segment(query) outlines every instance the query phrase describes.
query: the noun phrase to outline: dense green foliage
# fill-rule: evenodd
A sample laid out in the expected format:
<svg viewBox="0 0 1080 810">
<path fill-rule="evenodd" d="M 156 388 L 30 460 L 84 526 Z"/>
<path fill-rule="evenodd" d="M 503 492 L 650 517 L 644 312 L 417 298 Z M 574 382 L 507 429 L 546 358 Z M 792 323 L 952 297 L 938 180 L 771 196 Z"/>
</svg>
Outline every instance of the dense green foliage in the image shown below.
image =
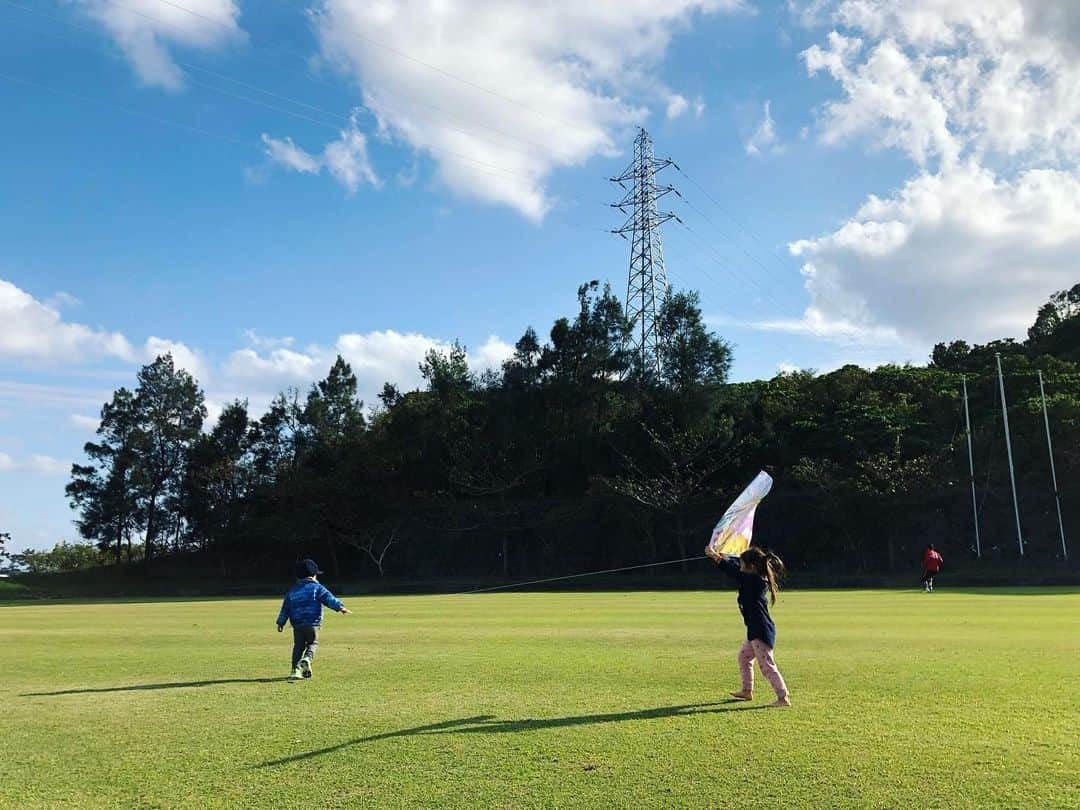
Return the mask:
<svg viewBox="0 0 1080 810">
<path fill-rule="evenodd" d="M 6 726 L 0 738 L 0 806 L 21 808 L 542 807 L 1007 807 L 1074 808 L 1080 804 L 1077 729 L 1080 700 L 1080 591 L 949 591 L 936 592 L 783 592 L 774 611 L 779 630 L 777 657 L 795 701 L 792 710 L 756 710 L 770 695 L 762 682 L 753 705 L 725 703 L 726 690 L 739 686 L 734 658 L 743 631 L 732 593 L 517 594 L 458 597 L 345 598 L 356 616 L 328 615 L 312 681 L 287 684 L 290 639 L 273 631 L 277 600 L 55 604 L 0 607 L 0 643 L 19 654 L 0 683 Z"/>
<path fill-rule="evenodd" d="M 20 570 L 32 574 L 39 574 L 69 572 L 91 569 L 108 564 L 110 560 L 107 554 L 93 544 L 60 542 L 50 550 L 34 550 L 28 549 L 21 553 L 10 555 L 10 560 Z"/>
<path fill-rule="evenodd" d="M 725 504 L 762 468 L 772 472 L 778 483 L 762 510 L 758 538 L 777 549 L 796 570 L 889 571 L 914 564 L 925 542 L 938 542 L 951 562 L 973 555 L 972 507 L 960 383 L 968 381 L 983 548 L 999 562 L 1018 554 L 994 356 L 1002 357 L 1009 400 L 1022 520 L 1030 558 L 1051 562 L 1061 554 L 1036 371 L 1045 377 L 1066 526 L 1080 527 L 1080 286 L 1056 295 L 1039 313 L 1027 342 L 940 343 L 927 367 L 844 368 L 822 375 L 802 371 L 750 383 L 727 384 L 733 351 L 704 326 L 695 294 L 676 293 L 667 299 L 659 324 L 664 351 L 663 379 L 641 373 L 626 345 L 628 327 L 617 299 L 594 282 L 579 289 L 579 312 L 554 324 L 546 344 L 529 328 L 500 372 L 474 375 L 462 347 L 429 352 L 421 366 L 424 390 L 403 392 L 388 381 L 374 410 L 359 402 L 353 370 L 341 358 L 309 392 L 283 392 L 262 416 L 252 417 L 243 401 L 229 405 L 208 433 L 201 429 L 206 410 L 196 382 L 164 356 L 141 371 L 135 392 L 121 388 L 104 408 L 97 441 L 85 445 L 89 463 L 75 466 L 68 493 L 81 515 L 80 532 L 120 560 L 141 542 L 148 560 L 165 552 L 212 551 L 217 564 L 274 573 L 298 555 L 315 555 L 334 575 L 421 577 L 495 575 L 529 577 L 687 557 L 698 553 Z"/>
</svg>

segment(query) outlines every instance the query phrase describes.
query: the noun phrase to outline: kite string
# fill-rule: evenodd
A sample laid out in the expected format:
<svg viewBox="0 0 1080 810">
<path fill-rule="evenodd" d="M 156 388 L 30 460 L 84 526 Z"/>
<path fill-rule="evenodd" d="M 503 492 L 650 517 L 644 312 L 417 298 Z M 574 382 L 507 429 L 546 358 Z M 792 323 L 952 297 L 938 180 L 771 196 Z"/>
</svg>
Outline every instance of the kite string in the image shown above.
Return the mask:
<svg viewBox="0 0 1080 810">
<path fill-rule="evenodd" d="M 614 573 L 645 568 L 669 565 L 706 559 L 706 554 L 692 557 L 655 563 L 643 564 L 555 577 L 471 590 L 448 595 L 458 596 L 469 595 L 506 589 L 559 581 L 590 576 Z"/>
</svg>

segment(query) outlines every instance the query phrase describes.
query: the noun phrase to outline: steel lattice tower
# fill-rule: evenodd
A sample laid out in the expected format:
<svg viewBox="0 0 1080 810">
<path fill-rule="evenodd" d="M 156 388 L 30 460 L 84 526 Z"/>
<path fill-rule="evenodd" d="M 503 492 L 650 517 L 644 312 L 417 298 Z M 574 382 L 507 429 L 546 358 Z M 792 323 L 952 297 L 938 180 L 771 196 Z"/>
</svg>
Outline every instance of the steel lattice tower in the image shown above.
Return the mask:
<svg viewBox="0 0 1080 810">
<path fill-rule="evenodd" d="M 671 213 L 658 211 L 657 201 L 668 193 L 675 192 L 671 186 L 657 186 L 655 174 L 674 162 L 654 159 L 652 139 L 644 129 L 640 129 L 635 141 L 633 163 L 619 176 L 610 179 L 627 191 L 621 201 L 612 205 L 629 216 L 621 228 L 611 231 L 628 239 L 631 244 L 627 292 L 624 304 L 625 313 L 632 325 L 631 344 L 641 363 L 642 370 L 660 376 L 662 372 L 657 324 L 661 305 L 668 289 L 659 229 L 660 225 L 676 217 Z"/>
</svg>

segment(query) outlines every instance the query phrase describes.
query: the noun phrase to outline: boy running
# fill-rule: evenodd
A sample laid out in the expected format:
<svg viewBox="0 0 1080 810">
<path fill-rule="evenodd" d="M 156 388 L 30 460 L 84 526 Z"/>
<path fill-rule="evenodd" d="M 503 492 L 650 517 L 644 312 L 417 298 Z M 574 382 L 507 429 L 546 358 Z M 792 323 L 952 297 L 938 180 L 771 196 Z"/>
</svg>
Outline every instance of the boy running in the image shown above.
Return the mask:
<svg viewBox="0 0 1080 810">
<path fill-rule="evenodd" d="M 276 622 L 278 633 L 283 631 L 286 619 L 292 624 L 293 632 L 292 670 L 288 680 L 295 681 L 312 676 L 311 664 L 318 645 L 318 633 L 322 620 L 323 604 L 344 615 L 352 613 L 327 588 L 317 581 L 317 576 L 322 573 L 312 559 L 304 559 L 296 564 L 297 582 L 286 594 Z"/>
<path fill-rule="evenodd" d="M 923 574 L 922 579 L 926 592 L 933 592 L 933 578 L 939 573 L 943 560 L 942 556 L 938 553 L 933 544 L 928 544 L 922 560 Z"/>
</svg>

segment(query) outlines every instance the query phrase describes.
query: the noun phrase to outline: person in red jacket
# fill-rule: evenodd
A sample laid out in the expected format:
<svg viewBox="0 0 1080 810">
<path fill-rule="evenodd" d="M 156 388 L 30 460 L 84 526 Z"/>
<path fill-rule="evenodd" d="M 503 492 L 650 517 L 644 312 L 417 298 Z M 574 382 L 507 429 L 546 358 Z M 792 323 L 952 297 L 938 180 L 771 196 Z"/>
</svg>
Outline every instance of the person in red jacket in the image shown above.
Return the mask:
<svg viewBox="0 0 1080 810">
<path fill-rule="evenodd" d="M 928 544 L 927 548 L 924 554 L 922 564 L 923 572 L 922 581 L 924 584 L 926 592 L 933 592 L 933 581 L 935 576 L 940 570 L 943 560 L 942 556 L 938 553 L 933 544 Z"/>
</svg>

